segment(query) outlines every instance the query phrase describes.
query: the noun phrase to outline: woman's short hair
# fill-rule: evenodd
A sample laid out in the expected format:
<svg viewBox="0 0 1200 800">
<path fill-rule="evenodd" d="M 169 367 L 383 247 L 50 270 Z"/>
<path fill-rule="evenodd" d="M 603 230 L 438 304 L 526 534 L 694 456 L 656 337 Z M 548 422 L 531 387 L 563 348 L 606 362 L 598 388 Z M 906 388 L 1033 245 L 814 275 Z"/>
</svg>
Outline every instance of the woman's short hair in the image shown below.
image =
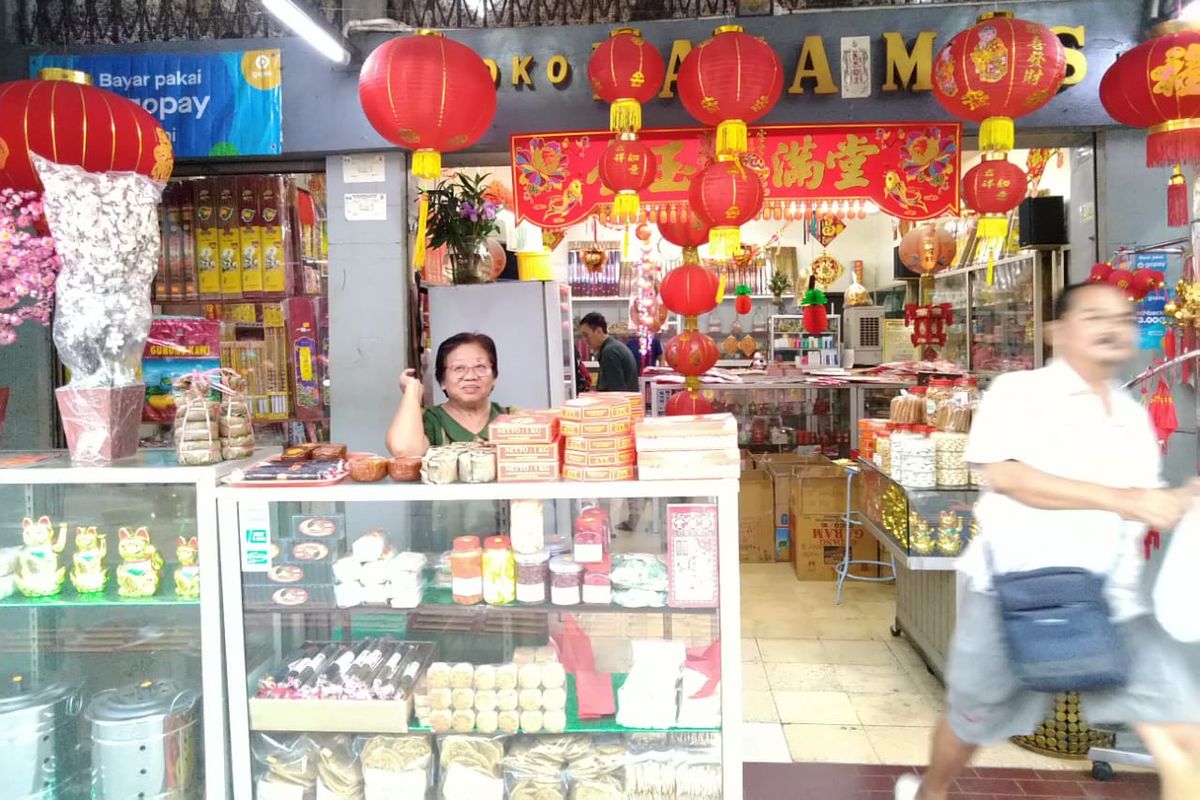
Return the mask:
<svg viewBox="0 0 1200 800">
<path fill-rule="evenodd" d="M 435 378 L 439 385 L 444 382 L 446 370 L 446 363 L 450 355 L 461 346 L 472 344 L 479 346 L 486 352 L 491 363 L 493 377 L 498 377 L 498 362 L 495 342 L 490 336 L 476 332 L 462 332 L 449 337 L 441 342 L 438 348 L 435 363 Z"/>
</svg>

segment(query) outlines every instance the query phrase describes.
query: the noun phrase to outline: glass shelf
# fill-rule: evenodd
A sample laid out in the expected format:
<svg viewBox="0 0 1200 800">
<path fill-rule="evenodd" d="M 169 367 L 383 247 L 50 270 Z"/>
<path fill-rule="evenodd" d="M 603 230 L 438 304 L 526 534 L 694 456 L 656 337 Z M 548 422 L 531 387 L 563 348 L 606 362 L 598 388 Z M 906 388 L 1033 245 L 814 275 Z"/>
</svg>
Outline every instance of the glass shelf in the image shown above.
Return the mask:
<svg viewBox="0 0 1200 800">
<path fill-rule="evenodd" d="M 109 584 L 103 592 L 79 594 L 68 582 L 59 594 L 40 597 L 26 597 L 17 593 L 7 598 L 0 599 L 0 608 L 39 608 L 43 609 L 89 607 L 186 606 L 199 604 L 199 597 L 178 597 L 172 589 L 164 591 L 162 584 L 173 579 L 173 565 L 168 564 L 164 569 L 159 592 L 153 596 L 143 597 L 123 597 L 118 594 L 118 589 L 115 585 L 115 576 L 110 575 Z"/>
</svg>

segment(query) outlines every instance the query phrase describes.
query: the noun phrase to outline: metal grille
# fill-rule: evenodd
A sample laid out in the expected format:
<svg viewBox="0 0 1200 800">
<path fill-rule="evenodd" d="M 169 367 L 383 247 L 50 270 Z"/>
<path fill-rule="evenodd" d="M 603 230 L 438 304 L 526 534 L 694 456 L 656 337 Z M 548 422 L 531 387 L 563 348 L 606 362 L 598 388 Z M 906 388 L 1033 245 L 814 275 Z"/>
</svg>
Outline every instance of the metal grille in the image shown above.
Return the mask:
<svg viewBox="0 0 1200 800">
<path fill-rule="evenodd" d="M 417 27 L 494 28 L 589 24 L 606 24 L 637 21 L 681 19 L 732 15 L 736 13 L 737 0 L 388 0 L 388 15 L 401 22 Z"/>
<path fill-rule="evenodd" d="M 881 318 L 874 316 L 864 317 L 859 319 L 858 346 L 864 348 L 876 348 L 882 346 Z"/>
</svg>

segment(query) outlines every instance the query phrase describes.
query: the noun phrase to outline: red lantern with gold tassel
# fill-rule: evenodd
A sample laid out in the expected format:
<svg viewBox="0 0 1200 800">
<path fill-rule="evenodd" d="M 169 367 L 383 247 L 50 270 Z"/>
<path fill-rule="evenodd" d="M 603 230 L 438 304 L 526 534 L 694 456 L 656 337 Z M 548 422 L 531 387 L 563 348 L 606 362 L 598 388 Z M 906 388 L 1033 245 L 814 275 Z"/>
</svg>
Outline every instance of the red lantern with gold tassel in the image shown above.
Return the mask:
<svg viewBox="0 0 1200 800">
<path fill-rule="evenodd" d="M 1014 18 L 1010 12 L 990 12 L 979 17 L 977 24 L 954 36 L 937 54 L 933 68 L 933 93 L 941 106 L 954 116 L 980 123 L 980 149 L 987 151 L 1007 151 L 1014 147 L 1014 118 L 1037 111 L 1052 99 L 1066 75 L 1066 56 L 1064 47 L 1051 29 L 1039 23 Z"/>
<path fill-rule="evenodd" d="M 108 91 L 94 87 L 86 73 L 71 70 L 50 69 L 41 71 L 39 79 L 14 81 L 0 85 L 0 186 L 23 191 L 41 191 L 41 185 L 29 154 L 34 153 L 57 163 L 78 166 L 92 172 L 137 172 L 158 181 L 166 181 L 172 173 L 174 161 L 171 141 L 157 120 L 137 103 Z"/>
<path fill-rule="evenodd" d="M 595 94 L 610 105 L 610 130 L 620 133 L 636 133 L 642 126 L 642 105 L 652 100 L 662 87 L 665 75 L 665 65 L 662 57 L 655 47 L 644 40 L 639 30 L 632 28 L 618 28 L 594 50 L 588 64 L 588 77 Z"/>
<path fill-rule="evenodd" d="M 664 352 L 667 363 L 677 372 L 685 376 L 702 376 L 718 362 L 720 355 L 716 343 L 708 336 L 697 330 L 685 330 L 669 341 Z"/>
<path fill-rule="evenodd" d="M 740 226 L 754 219 L 761 210 L 764 202 L 764 191 L 758 177 L 736 159 L 722 157 L 708 165 L 692 182 L 689 195 L 691 211 L 712 227 L 709 234 L 710 255 L 715 259 L 724 260 L 734 257 L 741 246 Z"/>
<path fill-rule="evenodd" d="M 1087 278 L 1086 281 L 1100 283 L 1106 282 L 1109 276 L 1113 271 L 1112 264 L 1105 262 L 1100 262 L 1093 265 Z"/>
<path fill-rule="evenodd" d="M 441 175 L 441 153 L 464 149 L 476 142 L 490 126 L 497 105 L 496 87 L 488 67 L 472 49 L 433 30 L 420 30 L 385 41 L 368 56 L 361 70 L 358 84 L 360 103 L 371 126 L 389 142 L 414 151 L 412 171 L 418 178 L 435 179 Z"/>
<path fill-rule="evenodd" d="M 778 54 L 764 39 L 746 34 L 740 24 L 717 27 L 712 37 L 690 51 L 680 67 L 678 82 L 679 96 L 688 113 L 704 125 L 717 128 L 716 150 L 719 155 L 734 155 L 746 152 L 748 145 L 748 125 L 768 113 L 779 100 L 783 87 L 783 69 Z"/>
<path fill-rule="evenodd" d="M 686 318 L 700 315 L 712 310 L 717 305 L 718 275 L 698 264 L 686 262 L 666 273 L 661 283 L 659 292 L 664 304 L 669 310 Z"/>
<path fill-rule="evenodd" d="M 681 248 L 684 263 L 700 264 L 698 248 L 707 243 L 711 226 L 697 214 L 690 213 L 685 209 L 683 214 L 672 212 L 673 220 L 660 220 L 657 225 L 660 234 L 663 239 Z"/>
<path fill-rule="evenodd" d="M 962 176 L 962 199 L 968 208 L 980 215 L 976 230 L 977 237 L 982 240 L 991 241 L 1003 240 L 1008 233 L 1008 214 L 1019 206 L 1026 196 L 1028 184 L 1026 172 L 1005 158 L 986 158 Z"/>
<path fill-rule="evenodd" d="M 700 392 L 687 389 L 673 393 L 666 403 L 666 415 L 670 416 L 711 414 L 714 410 L 712 404 Z"/>
<path fill-rule="evenodd" d="M 613 203 L 614 216 L 618 221 L 629 222 L 637 220 L 640 215 L 639 193 L 649 188 L 654 181 L 657 171 L 657 159 L 651 147 L 635 138 L 623 136 L 611 141 L 602 156 L 599 168 L 600 179 L 604 186 L 616 193 Z"/>
<path fill-rule="evenodd" d="M 1136 292 L 1133 287 L 1134 281 L 1134 276 L 1133 272 L 1123 267 L 1119 267 L 1112 270 L 1106 279 L 1106 283 L 1115 287 L 1122 291 L 1130 300 L 1134 300 Z"/>
</svg>

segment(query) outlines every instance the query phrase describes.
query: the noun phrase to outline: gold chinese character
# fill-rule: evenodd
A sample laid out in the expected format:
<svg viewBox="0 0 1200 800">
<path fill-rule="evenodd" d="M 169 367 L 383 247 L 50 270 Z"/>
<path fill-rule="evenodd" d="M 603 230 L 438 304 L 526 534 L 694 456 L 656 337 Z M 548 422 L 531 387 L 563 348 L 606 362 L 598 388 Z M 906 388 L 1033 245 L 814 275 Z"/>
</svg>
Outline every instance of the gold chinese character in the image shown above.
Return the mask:
<svg viewBox="0 0 1200 800">
<path fill-rule="evenodd" d="M 630 76 L 630 86 L 634 88 L 639 88 L 643 86 L 645 82 L 645 76 L 643 72 L 639 70 Z"/>
<path fill-rule="evenodd" d="M 674 141 L 654 148 L 659 163 L 658 177 L 649 189 L 653 193 L 684 192 L 688 191 L 692 177 L 696 171 L 696 167 L 692 165 L 686 165 L 680 162 L 679 156 L 684 146 L 683 141 Z"/>
<path fill-rule="evenodd" d="M 964 106 L 973 111 L 982 107 L 990 102 L 990 96 L 985 92 L 978 89 L 974 89 L 964 94 L 962 98 L 962 102 Z"/>
<path fill-rule="evenodd" d="M 1045 51 L 1039 48 L 1032 51 L 1029 56 L 1027 64 L 1031 68 L 1042 68 L 1045 63 Z"/>
<path fill-rule="evenodd" d="M 1023 77 L 1023 83 L 1032 85 L 1036 84 L 1042 80 L 1044 70 L 1035 68 L 1029 68 L 1025 70 Z"/>
<path fill-rule="evenodd" d="M 732 205 L 725 213 L 725 217 L 729 220 L 733 220 L 737 218 L 741 213 L 739 207 L 736 205 Z"/>
<path fill-rule="evenodd" d="M 785 141 L 780 143 L 772 157 L 772 185 L 782 188 L 791 188 L 800 184 L 810 190 L 818 190 L 824 179 L 826 166 L 824 162 L 812 158 L 816 145 L 812 136 L 807 134 L 802 142 L 795 140 Z"/>
<path fill-rule="evenodd" d="M 1025 102 L 1026 107 L 1033 108 L 1041 105 L 1045 103 L 1049 96 L 1049 92 L 1044 89 L 1039 89 L 1028 97 Z"/>
<path fill-rule="evenodd" d="M 716 113 L 719 109 L 719 103 L 716 98 L 710 96 L 703 99 L 701 105 L 704 110 L 710 113 Z"/>
<path fill-rule="evenodd" d="M 863 169 L 868 157 L 879 153 L 879 148 L 869 143 L 868 137 L 848 134 L 835 150 L 827 155 L 826 162 L 828 167 L 841 169 L 842 177 L 834 184 L 836 188 L 843 190 L 856 187 L 860 188 L 870 186 L 870 181 L 864 176 Z"/>
<path fill-rule="evenodd" d="M 752 105 L 752 110 L 756 112 L 761 112 L 768 106 L 769 102 L 768 97 L 764 95 L 759 97 Z"/>
<path fill-rule="evenodd" d="M 1200 94 L 1200 44 L 1191 44 L 1186 47 L 1178 46 L 1169 48 L 1166 53 L 1164 63 L 1150 71 L 1150 78 L 1155 81 L 1153 92 L 1169 98 L 1177 95 L 1183 97 Z"/>
</svg>

